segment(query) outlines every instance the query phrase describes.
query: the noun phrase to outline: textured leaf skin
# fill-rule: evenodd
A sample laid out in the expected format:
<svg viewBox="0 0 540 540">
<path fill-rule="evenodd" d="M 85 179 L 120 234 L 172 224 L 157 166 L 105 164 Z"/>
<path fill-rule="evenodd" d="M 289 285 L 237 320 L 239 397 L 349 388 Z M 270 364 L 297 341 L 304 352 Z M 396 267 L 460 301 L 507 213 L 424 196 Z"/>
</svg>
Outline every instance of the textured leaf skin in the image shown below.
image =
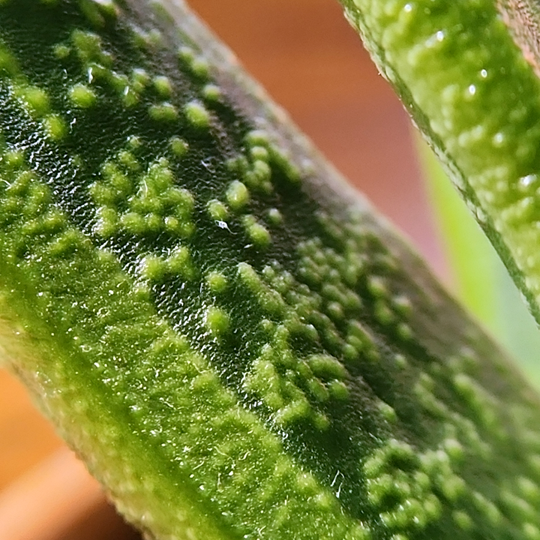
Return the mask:
<svg viewBox="0 0 540 540">
<path fill-rule="evenodd" d="M 540 60 L 537 48 L 540 14 L 536 0 L 477 0 L 461 3 L 444 0 L 341 0 L 349 20 L 360 32 L 380 70 L 395 88 L 426 138 L 438 155 L 458 189 L 503 260 L 526 299 L 536 320 L 540 323 L 540 256 L 537 247 L 540 242 L 538 190 L 540 183 L 539 145 L 540 141 L 540 82 L 538 75 Z"/>
<path fill-rule="evenodd" d="M 0 3 L 0 252 L 3 349 L 9 365 L 25 380 L 49 416 L 103 484 L 126 517 L 154 539 L 343 539 L 356 540 L 487 539 L 539 539 L 540 443 L 538 398 L 498 351 L 434 281 L 421 262 L 290 126 L 281 111 L 263 103 L 265 97 L 184 6 L 125 2 L 5 0 Z"/>
</svg>

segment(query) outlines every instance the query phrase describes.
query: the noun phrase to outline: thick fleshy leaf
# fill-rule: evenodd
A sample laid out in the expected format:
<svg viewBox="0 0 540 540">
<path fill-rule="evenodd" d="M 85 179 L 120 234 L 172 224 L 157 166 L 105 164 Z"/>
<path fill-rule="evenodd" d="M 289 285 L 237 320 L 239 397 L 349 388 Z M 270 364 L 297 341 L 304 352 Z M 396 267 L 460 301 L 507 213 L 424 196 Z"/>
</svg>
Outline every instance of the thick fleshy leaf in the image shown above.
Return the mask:
<svg viewBox="0 0 540 540">
<path fill-rule="evenodd" d="M 379 540 L 481 538 L 524 540 L 540 536 L 540 459 L 539 400 L 502 354 L 435 282 L 422 263 L 313 150 L 182 3 L 92 0 L 2 0 L 0 4 L 0 280 L 2 350 L 7 361 L 32 390 L 46 412 L 104 485 L 124 515 L 154 539 Z"/>
<path fill-rule="evenodd" d="M 538 30 L 540 18 L 536 0 L 474 0 L 466 2 L 447 0 L 341 0 L 350 21 L 361 33 L 380 70 L 395 88 L 426 138 L 444 164 L 446 170 L 503 260 L 526 299 L 535 318 L 540 322 L 540 201 L 537 191 L 540 187 L 540 81 L 538 77 Z"/>
<path fill-rule="evenodd" d="M 457 193 L 454 189 L 435 156 L 423 141 L 418 137 L 416 139 L 419 155 L 424 168 L 426 185 L 435 218 L 451 274 L 450 287 L 457 297 L 486 327 L 499 343 L 509 351 L 524 371 L 530 381 L 540 388 L 540 366 L 538 362 L 538 351 L 540 351 L 540 333 L 534 320 L 515 285 L 509 276 L 500 259 Z"/>
</svg>

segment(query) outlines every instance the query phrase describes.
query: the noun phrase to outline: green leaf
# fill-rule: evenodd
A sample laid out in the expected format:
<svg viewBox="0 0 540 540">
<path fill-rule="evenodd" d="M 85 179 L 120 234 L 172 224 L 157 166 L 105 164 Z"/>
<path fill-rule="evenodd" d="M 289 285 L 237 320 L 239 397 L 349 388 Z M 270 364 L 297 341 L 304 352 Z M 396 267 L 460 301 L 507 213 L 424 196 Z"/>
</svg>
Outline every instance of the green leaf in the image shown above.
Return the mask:
<svg viewBox="0 0 540 540">
<path fill-rule="evenodd" d="M 442 168 L 429 148 L 420 138 L 416 136 L 416 142 L 421 162 L 425 171 L 425 179 L 433 210 L 450 268 L 452 289 L 460 300 L 487 328 L 502 346 L 506 348 L 519 363 L 530 381 L 538 387 L 540 383 L 540 368 L 537 361 L 537 356 L 540 349 L 540 335 L 536 323 L 524 303 L 515 285 L 509 276 L 500 259 L 457 193 L 453 188 Z"/>
<path fill-rule="evenodd" d="M 485 236 L 475 221 L 471 217 L 466 207 L 453 188 L 438 161 L 424 142 L 416 137 L 416 144 L 421 162 L 425 172 L 425 179 L 433 214 L 441 234 L 442 244 L 450 267 L 453 289 L 458 297 L 472 313 L 492 329 L 497 328 L 499 321 L 497 295 L 498 273 L 499 267 L 494 265 L 494 260 Z"/>
<path fill-rule="evenodd" d="M 182 3 L 74 0 L 3 0 L 0 4 L 0 331 L 4 360 L 25 381 L 44 410 L 106 488 L 122 513 L 151 539 L 404 540 L 474 538 L 525 540 L 540 536 L 539 399 L 490 340 L 435 282 L 423 264 L 311 147 Z"/>
<path fill-rule="evenodd" d="M 360 31 L 380 70 L 394 86 L 426 138 L 444 165 L 445 169 L 497 250 L 526 299 L 536 320 L 540 322 L 540 256 L 537 247 L 540 243 L 540 215 L 537 191 L 540 185 L 538 151 L 540 140 L 540 81 L 536 73 L 538 57 L 532 43 L 537 38 L 538 10 L 534 1 L 519 2 L 488 0 L 475 0 L 464 3 L 445 0 L 342 0 L 349 20 Z"/>
</svg>

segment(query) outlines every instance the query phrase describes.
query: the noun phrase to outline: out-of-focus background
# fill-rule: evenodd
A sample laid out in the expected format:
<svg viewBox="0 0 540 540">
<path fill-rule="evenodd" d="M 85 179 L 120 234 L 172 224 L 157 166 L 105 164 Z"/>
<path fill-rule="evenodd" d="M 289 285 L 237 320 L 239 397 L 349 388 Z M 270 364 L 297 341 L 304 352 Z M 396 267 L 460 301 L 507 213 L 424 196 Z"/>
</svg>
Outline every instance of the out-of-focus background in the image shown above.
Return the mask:
<svg viewBox="0 0 540 540">
<path fill-rule="evenodd" d="M 345 21 L 340 7 L 335 0 L 191 0 L 190 4 L 237 54 L 246 68 L 265 86 L 271 96 L 289 112 L 293 119 L 312 139 L 330 161 L 409 237 L 439 274 L 444 274 L 444 266 L 427 207 L 407 116 L 388 85 L 378 74 L 362 47 L 358 37 Z M 120 540 L 134 537 L 104 504 L 99 489 L 63 447 L 50 426 L 34 409 L 20 384 L 0 369 L 0 540 L 83 540 L 87 539 Z M 36 521 L 35 530 L 27 524 L 31 517 Z"/>
</svg>

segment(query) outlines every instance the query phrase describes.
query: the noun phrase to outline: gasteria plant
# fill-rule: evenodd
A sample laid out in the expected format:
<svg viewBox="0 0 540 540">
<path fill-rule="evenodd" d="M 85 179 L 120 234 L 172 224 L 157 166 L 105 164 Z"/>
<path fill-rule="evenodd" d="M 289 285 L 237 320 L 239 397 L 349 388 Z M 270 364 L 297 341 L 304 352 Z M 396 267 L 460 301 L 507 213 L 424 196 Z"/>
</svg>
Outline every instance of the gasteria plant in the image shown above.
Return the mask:
<svg viewBox="0 0 540 540">
<path fill-rule="evenodd" d="M 181 2 L 166 3 L 137 0 L 4 0 L 0 1 L 0 266 L 1 334 L 6 363 L 27 383 L 40 405 L 102 483 L 123 514 L 153 539 L 306 539 L 419 540 L 429 538 L 540 539 L 540 400 L 500 351 L 434 281 L 422 263 L 314 151 Z M 501 200 L 498 214 L 491 214 L 490 196 L 532 188 L 537 180 L 518 160 L 535 155 L 533 136 L 514 127 L 490 135 L 502 114 L 488 108 L 531 89 L 530 102 L 522 101 L 521 129 L 534 123 L 535 75 L 516 43 L 514 7 L 477 0 L 465 6 L 443 0 L 357 2 L 347 4 L 348 14 L 362 30 L 373 53 L 463 183 L 463 188 L 505 253 L 514 253 L 519 280 L 533 298 L 534 276 L 522 263 L 522 249 L 533 249 L 507 224 L 505 210 L 523 222 L 515 197 Z M 495 40 L 493 64 L 478 68 L 481 81 L 512 72 L 514 80 L 492 95 L 470 76 L 478 52 L 474 46 L 487 27 Z M 473 153 L 469 145 L 473 120 L 482 136 Z M 523 144 L 525 149 L 511 162 L 505 144 Z M 476 93 L 493 96 L 466 108 Z M 487 63 L 489 48 L 484 43 L 481 58 Z M 503 178 L 502 169 L 520 174 Z"/>
<path fill-rule="evenodd" d="M 349 20 L 358 28 L 381 71 L 394 86 L 424 134 L 439 156 L 447 171 L 509 269 L 512 276 L 528 301 L 532 314 L 540 322 L 540 261 L 537 248 L 539 242 L 538 211 L 540 112 L 537 96 L 540 88 L 539 72 L 538 33 L 540 11 L 537 0 L 473 0 L 464 6 L 435 1 L 402 1 L 342 0 Z"/>
</svg>

